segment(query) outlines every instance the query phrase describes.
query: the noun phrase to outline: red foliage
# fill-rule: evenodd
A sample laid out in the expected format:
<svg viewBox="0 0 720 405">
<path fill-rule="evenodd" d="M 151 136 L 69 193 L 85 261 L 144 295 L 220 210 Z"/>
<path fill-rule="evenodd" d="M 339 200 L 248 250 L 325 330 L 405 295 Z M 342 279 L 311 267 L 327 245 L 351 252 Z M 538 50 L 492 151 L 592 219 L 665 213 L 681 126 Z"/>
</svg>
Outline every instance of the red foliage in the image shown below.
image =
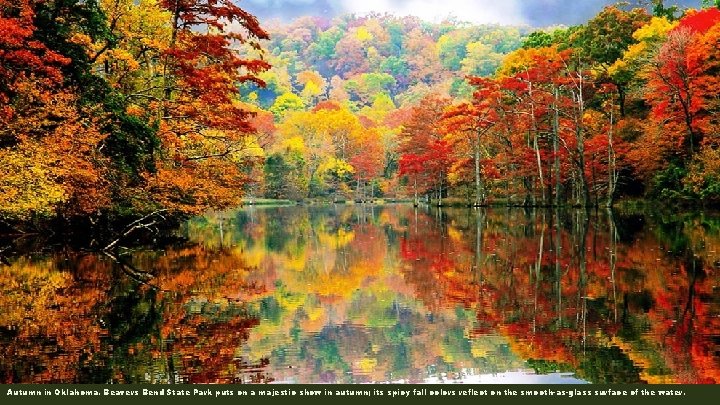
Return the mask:
<svg viewBox="0 0 720 405">
<path fill-rule="evenodd" d="M 334 111 L 341 110 L 342 106 L 337 102 L 332 100 L 324 100 L 316 104 L 312 111 L 317 112 L 323 110 Z"/>
<path fill-rule="evenodd" d="M 13 111 L 9 104 L 17 89 L 18 84 L 25 80 L 30 79 L 44 87 L 56 86 L 64 80 L 61 68 L 69 63 L 69 59 L 51 50 L 44 44 L 32 38 L 36 29 L 33 21 L 35 13 L 31 2 L 27 0 L 13 2 L 6 0 L 0 0 L 0 9 L 2 13 L 0 17 L 0 106 L 0 123 L 4 123 L 12 117 Z"/>
<path fill-rule="evenodd" d="M 269 63 L 259 59 L 245 59 L 231 46 L 235 42 L 247 44 L 256 49 L 260 49 L 257 40 L 270 38 L 260 26 L 256 18 L 228 0 L 180 0 L 176 1 L 164 0 L 161 4 L 176 16 L 176 24 L 173 28 L 173 41 L 166 52 L 170 62 L 170 69 L 182 85 L 177 87 L 180 98 L 186 100 L 181 116 L 194 118 L 204 125 L 217 129 L 239 130 L 241 132 L 248 132 L 252 130 L 248 123 L 248 114 L 241 108 L 233 104 L 233 99 L 238 95 L 238 83 L 250 81 L 255 82 L 262 86 L 263 82 L 257 78 L 256 74 L 269 68 Z M 246 31 L 237 30 L 228 31 L 227 23 L 237 23 Z M 208 110 L 198 106 L 217 106 Z"/>
<path fill-rule="evenodd" d="M 677 31 L 686 28 L 695 33 L 703 33 L 709 30 L 709 29 L 720 21 L 720 9 L 714 8 L 715 7 L 702 10 L 692 10 L 681 19 L 677 27 L 672 31 Z"/>
</svg>

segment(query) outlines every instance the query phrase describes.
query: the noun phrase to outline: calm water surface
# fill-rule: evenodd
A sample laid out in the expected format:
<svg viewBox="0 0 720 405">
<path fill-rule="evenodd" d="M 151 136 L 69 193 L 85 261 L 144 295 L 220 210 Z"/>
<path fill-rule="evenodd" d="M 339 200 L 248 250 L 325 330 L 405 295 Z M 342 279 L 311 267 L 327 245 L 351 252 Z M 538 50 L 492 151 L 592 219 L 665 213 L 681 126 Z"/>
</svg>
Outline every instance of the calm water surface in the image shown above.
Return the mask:
<svg viewBox="0 0 720 405">
<path fill-rule="evenodd" d="M 250 208 L 195 218 L 178 231 L 188 242 L 168 247 L 122 251 L 116 257 L 65 250 L 43 255 L 13 257 L 0 266 L 0 383 L 59 382 L 153 382 L 236 382 L 359 383 L 363 382 L 614 383 L 720 383 L 720 219 L 706 214 L 664 216 L 571 212 L 554 215 L 551 211 L 442 209 L 432 210 L 393 206 L 367 206 Z"/>
</svg>

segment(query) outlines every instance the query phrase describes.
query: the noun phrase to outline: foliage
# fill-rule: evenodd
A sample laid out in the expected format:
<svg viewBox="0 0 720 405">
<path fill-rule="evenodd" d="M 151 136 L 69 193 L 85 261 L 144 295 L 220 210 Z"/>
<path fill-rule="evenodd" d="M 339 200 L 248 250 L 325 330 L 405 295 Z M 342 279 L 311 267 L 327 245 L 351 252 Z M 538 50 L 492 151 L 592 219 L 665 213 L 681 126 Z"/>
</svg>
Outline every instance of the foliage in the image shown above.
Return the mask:
<svg viewBox="0 0 720 405">
<path fill-rule="evenodd" d="M 238 204 L 245 194 L 297 199 L 310 197 L 367 199 L 382 195 L 456 197 L 479 204 L 501 201 L 530 205 L 611 204 L 630 189 L 657 198 L 672 196 L 684 202 L 719 202 L 712 156 L 720 146 L 717 136 L 720 83 L 720 11 L 714 7 L 678 13 L 655 1 L 652 16 L 644 9 L 607 6 L 583 25 L 530 32 L 518 27 L 475 26 L 452 20 L 436 24 L 385 15 L 345 16 L 330 22 L 308 17 L 265 31 L 254 17 L 230 1 L 185 0 L 97 1 L 63 0 L 0 2 L 0 59 L 0 155 L 9 172 L 0 184 L 5 195 L 0 215 L 11 222 L 41 217 L 93 217 L 122 214 L 137 215 L 162 208 L 180 216 Z"/>
<path fill-rule="evenodd" d="M 168 4 L 151 0 L 102 2 L 67 0 L 0 3 L 2 32 L 0 36 L 0 103 L 0 155 L 10 171 L 1 186 L 6 197 L 0 215 L 11 220 L 24 220 L 37 216 L 86 217 L 130 210 L 131 214 L 162 207 L 176 214 L 195 213 L 236 204 L 241 196 L 235 192 L 247 181 L 244 172 L 258 155 L 251 150 L 258 144 L 251 136 L 248 107 L 239 102 L 238 85 L 249 80 L 262 84 L 256 75 L 270 66 L 264 60 L 243 57 L 234 46 L 241 43 L 259 51 L 258 39 L 268 38 L 254 17 L 230 2 L 186 1 Z M 243 29 L 227 30 L 226 24 L 237 24 Z"/>
</svg>

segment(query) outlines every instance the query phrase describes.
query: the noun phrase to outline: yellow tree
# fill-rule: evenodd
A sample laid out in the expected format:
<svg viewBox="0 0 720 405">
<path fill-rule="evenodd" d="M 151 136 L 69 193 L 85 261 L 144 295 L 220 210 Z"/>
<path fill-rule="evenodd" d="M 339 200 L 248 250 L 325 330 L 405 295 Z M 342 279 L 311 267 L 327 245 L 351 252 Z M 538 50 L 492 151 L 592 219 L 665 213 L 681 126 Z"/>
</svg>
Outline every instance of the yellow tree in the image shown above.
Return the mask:
<svg viewBox="0 0 720 405">
<path fill-rule="evenodd" d="M 25 82 L 18 87 L 19 95 L 15 102 L 16 118 L 8 123 L 5 130 L 13 134 L 17 142 L 10 148 L 0 148 L 0 159 L 5 174 L 0 179 L 0 216 L 18 219 L 28 219 L 33 216 L 44 216 L 59 214 L 66 216 L 95 214 L 111 205 L 107 168 L 110 159 L 102 155 L 99 146 L 106 137 L 100 129 L 100 120 L 93 111 L 81 110 L 76 107 L 76 96 L 66 92 L 48 93 L 40 89 L 37 82 Z"/>
<path fill-rule="evenodd" d="M 248 107 L 239 102 L 239 85 L 248 81 L 263 83 L 257 76 L 270 66 L 255 56 L 260 49 L 257 40 L 269 37 L 254 17 L 229 1 L 181 0 L 106 0 L 103 4 L 117 43 L 110 42 L 94 45 L 96 62 L 111 84 L 120 89 L 133 104 L 129 112 L 156 125 L 161 150 L 154 154 L 154 169 L 144 173 L 144 200 L 152 201 L 156 205 L 176 212 L 197 213 L 211 207 L 225 207 L 239 202 L 243 186 L 247 181 L 247 169 L 257 157 Z"/>
</svg>

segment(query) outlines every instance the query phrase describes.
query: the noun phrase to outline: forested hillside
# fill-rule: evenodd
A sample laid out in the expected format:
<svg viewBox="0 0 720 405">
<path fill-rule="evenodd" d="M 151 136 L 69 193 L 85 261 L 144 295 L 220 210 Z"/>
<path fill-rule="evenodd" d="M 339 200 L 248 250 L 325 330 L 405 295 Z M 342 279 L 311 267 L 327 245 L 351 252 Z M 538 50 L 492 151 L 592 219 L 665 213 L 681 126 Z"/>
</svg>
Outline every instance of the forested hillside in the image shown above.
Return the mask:
<svg viewBox="0 0 720 405">
<path fill-rule="evenodd" d="M 434 25 L 410 18 L 400 19 L 386 16 L 348 17 L 329 23 L 314 17 L 271 29 L 271 40 L 263 42 L 273 69 L 261 74 L 268 87 L 261 89 L 246 85 L 246 100 L 273 114 L 275 128 L 266 127 L 268 137 L 264 184 L 257 189 L 269 197 L 288 198 L 320 197 L 347 198 L 431 196 L 440 204 L 439 197 L 475 204 L 498 203 L 519 205 L 610 205 L 622 197 L 660 199 L 680 204 L 713 203 L 717 198 L 716 140 L 717 126 L 716 75 L 718 9 L 680 11 L 657 2 L 653 9 L 608 7 L 582 26 L 551 28 L 529 33 L 523 28 L 466 25 L 455 21 Z"/>
<path fill-rule="evenodd" d="M 408 127 L 413 108 L 424 103 L 424 99 L 433 95 L 445 97 L 444 107 L 450 104 L 450 98 L 467 99 L 474 90 L 465 77 L 492 75 L 509 53 L 520 47 L 528 33 L 527 28 L 491 26 L 475 26 L 454 21 L 434 25 L 411 17 L 400 18 L 384 15 L 372 15 L 364 17 L 348 16 L 332 21 L 309 17 L 300 19 L 291 24 L 270 27 L 270 40 L 262 42 L 266 58 L 273 68 L 259 75 L 266 87 L 249 84 L 242 87 L 243 101 L 259 107 L 266 155 L 264 183 L 253 190 L 268 197 L 298 199 L 313 197 L 340 199 L 365 199 L 378 196 L 407 196 L 400 188 L 407 185 L 398 172 L 403 129 Z M 430 130 L 432 122 L 428 121 L 422 128 Z"/>
</svg>

